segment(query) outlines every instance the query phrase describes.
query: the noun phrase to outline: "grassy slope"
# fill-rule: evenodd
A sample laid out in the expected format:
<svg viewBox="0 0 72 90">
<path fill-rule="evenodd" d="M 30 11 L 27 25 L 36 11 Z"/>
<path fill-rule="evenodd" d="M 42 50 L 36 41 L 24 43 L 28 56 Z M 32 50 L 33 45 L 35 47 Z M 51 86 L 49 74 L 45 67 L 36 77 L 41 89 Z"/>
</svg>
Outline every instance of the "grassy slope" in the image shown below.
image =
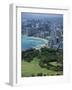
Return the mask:
<svg viewBox="0 0 72 90">
<path fill-rule="evenodd" d="M 45 74 L 49 76 L 53 75 L 57 75 L 55 74 L 60 73 L 61 75 L 61 72 L 57 72 L 52 70 L 49 70 L 45 68 L 41 68 L 39 65 L 39 59 L 35 58 L 30 62 L 25 62 L 23 59 L 21 67 L 22 77 L 26 76 L 24 77 L 31 76 L 32 75 L 37 76 L 38 73 L 43 73 L 43 76 Z M 54 64 L 55 64 L 55 63 L 54 62 Z"/>
</svg>

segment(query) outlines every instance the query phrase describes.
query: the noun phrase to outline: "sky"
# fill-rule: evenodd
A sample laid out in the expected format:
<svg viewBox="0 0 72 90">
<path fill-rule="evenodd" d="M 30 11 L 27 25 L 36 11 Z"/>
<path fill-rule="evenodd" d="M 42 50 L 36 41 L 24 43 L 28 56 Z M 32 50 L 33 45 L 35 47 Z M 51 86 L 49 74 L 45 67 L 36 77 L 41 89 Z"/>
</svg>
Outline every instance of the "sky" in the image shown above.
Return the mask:
<svg viewBox="0 0 72 90">
<path fill-rule="evenodd" d="M 33 13 L 25 12 L 21 12 L 21 17 L 22 21 L 24 19 L 45 19 L 43 18 L 52 19 L 57 19 L 55 18 L 63 19 L 63 14 L 50 14 L 46 13 L 48 14 L 44 13 L 39 14 L 41 13 Z"/>
</svg>

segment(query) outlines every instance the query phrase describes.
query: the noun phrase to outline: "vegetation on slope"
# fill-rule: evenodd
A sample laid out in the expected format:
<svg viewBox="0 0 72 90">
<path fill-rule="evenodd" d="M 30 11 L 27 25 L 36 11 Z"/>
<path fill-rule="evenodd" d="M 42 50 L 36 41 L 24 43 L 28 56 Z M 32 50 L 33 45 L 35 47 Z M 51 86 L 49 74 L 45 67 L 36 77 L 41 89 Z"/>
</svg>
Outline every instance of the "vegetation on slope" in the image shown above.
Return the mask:
<svg viewBox="0 0 72 90">
<path fill-rule="evenodd" d="M 38 76 L 47 76 L 62 75 L 63 73 L 63 51 L 59 49 L 58 50 L 44 47 L 44 48 L 39 49 L 41 50 L 32 49 L 24 51 L 22 51 L 22 66 L 21 64 L 22 68 L 21 66 L 22 77 Z"/>
</svg>

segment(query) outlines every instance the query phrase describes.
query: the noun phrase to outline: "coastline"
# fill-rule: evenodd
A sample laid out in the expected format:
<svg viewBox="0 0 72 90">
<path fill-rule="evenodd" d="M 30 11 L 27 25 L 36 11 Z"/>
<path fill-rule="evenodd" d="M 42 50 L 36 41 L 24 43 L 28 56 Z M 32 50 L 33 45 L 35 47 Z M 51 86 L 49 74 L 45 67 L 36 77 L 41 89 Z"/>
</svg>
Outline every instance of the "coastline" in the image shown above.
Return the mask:
<svg viewBox="0 0 72 90">
<path fill-rule="evenodd" d="M 33 45 L 32 48 L 39 49 L 42 47 L 48 47 L 48 40 L 38 37 L 29 36 L 23 35 L 21 36 L 23 37 L 21 38 L 26 39 L 26 41 L 22 40 L 27 43 L 29 44 L 27 45 L 28 47 L 30 43 L 30 45 Z M 25 43 L 24 42 L 24 44 L 25 44 Z M 34 44 L 32 44 L 32 43 L 33 43 Z"/>
</svg>

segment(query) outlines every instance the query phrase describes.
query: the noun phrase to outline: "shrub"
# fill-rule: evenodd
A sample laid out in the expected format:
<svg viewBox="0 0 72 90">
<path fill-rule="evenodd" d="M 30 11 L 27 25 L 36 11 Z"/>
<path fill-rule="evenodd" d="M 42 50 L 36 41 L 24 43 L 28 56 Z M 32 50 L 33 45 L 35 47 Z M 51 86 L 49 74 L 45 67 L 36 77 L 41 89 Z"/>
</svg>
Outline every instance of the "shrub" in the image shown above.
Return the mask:
<svg viewBox="0 0 72 90">
<path fill-rule="evenodd" d="M 43 75 L 46 76 L 46 74 Z"/>
<path fill-rule="evenodd" d="M 34 77 L 36 75 L 33 74 L 30 76 Z"/>
<path fill-rule="evenodd" d="M 38 73 L 37 76 L 42 76 L 43 74 L 42 73 Z"/>
</svg>

